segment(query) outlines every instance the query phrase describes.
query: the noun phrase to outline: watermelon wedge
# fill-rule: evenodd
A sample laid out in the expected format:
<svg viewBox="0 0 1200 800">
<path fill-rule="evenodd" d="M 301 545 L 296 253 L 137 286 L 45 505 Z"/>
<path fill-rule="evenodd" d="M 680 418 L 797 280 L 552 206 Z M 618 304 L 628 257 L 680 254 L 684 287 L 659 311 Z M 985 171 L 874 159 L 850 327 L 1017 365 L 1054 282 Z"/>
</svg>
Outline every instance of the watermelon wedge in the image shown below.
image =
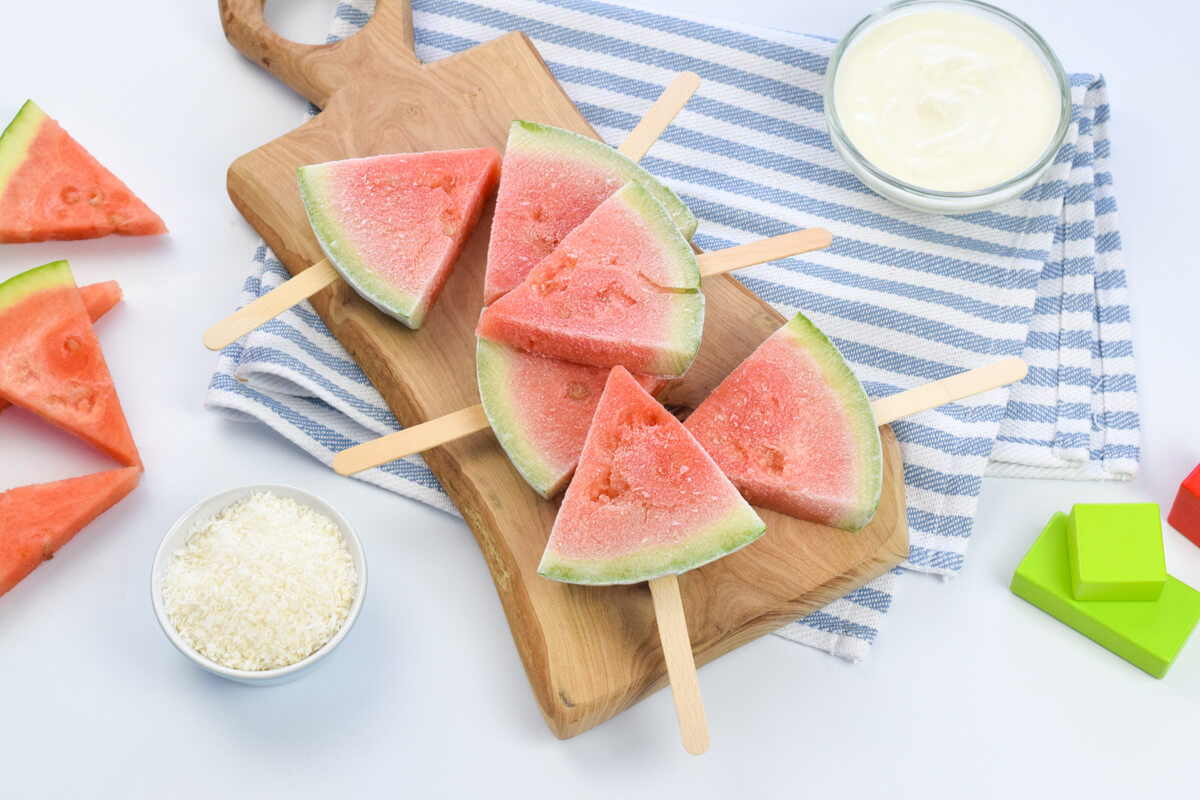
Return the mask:
<svg viewBox="0 0 1200 800">
<path fill-rule="evenodd" d="M 139 483 L 140 471 L 137 467 L 127 467 L 55 482 L 14 488 L 0 494 L 0 595 L 5 594 L 44 561 L 48 559 L 86 525 L 126 496 Z"/>
<path fill-rule="evenodd" d="M 122 298 L 123 294 L 117 281 L 111 280 L 83 286 L 79 288 L 80 295 L 90 319 L 93 323 L 114 307 Z"/>
<path fill-rule="evenodd" d="M 634 373 L 666 377 L 680 377 L 693 362 L 701 342 L 704 302 L 695 255 L 665 210 L 646 189 L 632 182 L 603 202 L 587 219 L 567 235 L 558 248 L 531 272 L 524 282 L 483 311 L 476 331 L 480 337 L 533 353 L 605 368 L 619 365 Z"/>
<path fill-rule="evenodd" d="M 161 219 L 124 184 L 94 158 L 57 123 L 32 101 L 27 101 L 0 137 L 0 243 L 95 238 L 111 234 L 136 235 L 162 234 L 167 230 Z"/>
<path fill-rule="evenodd" d="M 482 404 L 497 438 L 521 475 L 541 495 L 548 498 L 557 494 L 566 486 L 574 472 L 608 375 L 605 369 L 533 355 L 481 339 L 477 342 L 477 375 Z M 634 376 L 640 386 L 653 395 L 667 385 L 665 381 L 646 376 Z"/>
<path fill-rule="evenodd" d="M 479 218 L 483 204 L 499 178 L 500 158 L 493 148 L 399 154 L 357 158 L 302 167 L 298 171 L 301 194 L 316 237 L 330 263 L 357 292 L 382 311 L 414 329 L 420 328 Z"/>
<path fill-rule="evenodd" d="M 22 273 L 0 284 L 0 398 L 31 411 L 77 435 L 126 466 L 142 466 L 95 333 L 68 264 L 60 260 Z"/>
<path fill-rule="evenodd" d="M 108 281 L 79 287 L 80 294 L 90 319 L 93 323 L 110 310 L 121 299 L 122 295 L 119 285 L 116 281 Z M 8 401 L 0 399 L 0 413 L 11 405 Z"/>
<path fill-rule="evenodd" d="M 799 313 L 737 367 L 688 418 L 685 425 L 751 503 L 798 518 L 853 531 L 866 526 L 876 511 L 882 486 L 882 454 L 880 438 L 871 406 L 862 386 L 837 349 L 816 326 Z"/>
<path fill-rule="evenodd" d="M 693 569 L 745 546 L 765 533 L 765 525 L 694 438 L 622 368 L 613 368 L 592 422 L 576 473 L 567 490 L 538 570 L 541 576 L 567 582 L 598 585 L 634 583 Z"/>
<path fill-rule="evenodd" d="M 665 208 L 689 241 L 697 228 L 697 219 L 672 191 L 633 161 L 602 142 L 563 129 L 517 120 L 510 128 L 489 244 L 484 301 L 488 305 L 519 285 L 534 267 L 555 249 L 564 238 L 607 198 L 631 180 L 643 184 Z"/>
</svg>

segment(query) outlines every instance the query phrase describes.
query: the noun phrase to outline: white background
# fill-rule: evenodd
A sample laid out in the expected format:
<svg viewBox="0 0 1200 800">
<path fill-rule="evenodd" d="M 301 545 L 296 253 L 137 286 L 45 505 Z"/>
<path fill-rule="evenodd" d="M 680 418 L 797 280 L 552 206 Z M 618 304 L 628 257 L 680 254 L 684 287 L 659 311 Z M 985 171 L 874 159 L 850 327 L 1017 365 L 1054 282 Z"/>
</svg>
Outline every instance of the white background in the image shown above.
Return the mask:
<svg viewBox="0 0 1200 800">
<path fill-rule="evenodd" d="M 201 407 L 215 356 L 200 346 L 201 331 L 234 307 L 256 237 L 226 199 L 225 168 L 234 158 L 295 126 L 303 103 L 224 43 L 214 0 L 37 3 L 6 0 L 0 12 L 0 116 L 9 117 L 32 96 L 154 207 L 172 228 L 168 238 L 0 246 L 0 279 L 54 258 L 70 258 L 80 283 L 119 278 L 127 297 L 97 328 L 148 469 L 139 489 L 0 601 L 0 796 L 274 796 L 285 788 L 314 796 L 603 796 L 611 793 L 707 796 L 1067 796 L 1195 796 L 1200 684 L 1200 642 L 1186 649 L 1167 678 L 1158 682 L 1017 599 L 1006 589 L 1013 569 L 1050 513 L 1078 501 L 1156 500 L 1167 509 L 1179 482 L 1200 457 L 1196 336 L 1200 279 L 1196 253 L 1196 5 L 1189 3 L 1008 1 L 1046 36 L 1070 70 L 1104 71 L 1110 83 L 1117 182 L 1132 295 L 1143 419 L 1143 468 L 1127 485 L 989 479 L 984 485 L 970 558 L 956 581 L 906 575 L 871 656 L 859 666 L 768 636 L 700 670 L 714 746 L 701 760 L 683 754 L 668 693 L 660 693 L 591 732 L 564 743 L 551 736 L 532 697 L 483 561 L 463 523 L 413 502 L 335 475 L 265 428 L 225 423 Z M 202 673 L 171 648 L 153 618 L 147 589 L 152 554 L 174 516 L 210 492 L 248 481 L 292 483 L 325 496 L 355 523 L 370 559 L 371 585 L 359 625 L 325 666 L 295 684 L 249 689 Z M 0 415 L 0 487 L 50 480 L 107 467 L 105 460 L 22 411 Z M 877 2 L 663 0 L 654 7 L 838 36 Z M 319 42 L 327 31 L 334 0 L 276 1 L 268 12 L 282 31 Z M 1165 541 L 1170 572 L 1200 586 L 1200 550 L 1169 529 Z"/>
</svg>

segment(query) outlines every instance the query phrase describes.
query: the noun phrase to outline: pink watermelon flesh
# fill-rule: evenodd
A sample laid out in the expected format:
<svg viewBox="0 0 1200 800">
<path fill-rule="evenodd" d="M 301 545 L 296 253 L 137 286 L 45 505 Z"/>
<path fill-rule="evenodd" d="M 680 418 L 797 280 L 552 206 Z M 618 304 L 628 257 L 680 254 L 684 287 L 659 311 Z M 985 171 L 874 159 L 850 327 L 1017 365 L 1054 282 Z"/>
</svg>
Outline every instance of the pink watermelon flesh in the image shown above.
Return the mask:
<svg viewBox="0 0 1200 800">
<path fill-rule="evenodd" d="M 303 167 L 298 171 L 301 192 L 312 227 L 327 258 L 351 286 L 375 306 L 412 328 L 419 328 L 436 299 L 479 218 L 481 209 L 499 177 L 500 159 L 494 148 L 399 154 L 350 159 Z"/>
<path fill-rule="evenodd" d="M 639 582 L 696 568 L 744 546 L 766 532 L 764 524 L 695 439 L 621 367 L 612 370 L 592 422 L 575 476 L 566 492 L 538 570 L 540 575 L 560 581 L 598 585 Z"/>
<path fill-rule="evenodd" d="M 33 102 L 28 101 L 0 138 L 0 242 L 24 242 L 94 238 L 111 234 L 136 235 L 162 234 L 167 230 L 161 219 L 130 190 Z"/>
<path fill-rule="evenodd" d="M 561 129 L 518 120 L 513 124 L 506 149 L 488 253 L 484 300 L 487 306 L 522 283 L 531 270 L 550 254 L 577 225 L 628 181 L 637 180 L 649 189 L 668 211 L 686 238 L 690 239 L 696 228 L 696 219 L 674 193 L 631 160 L 601 142 Z"/>
<path fill-rule="evenodd" d="M 0 284 L 0 398 L 31 411 L 83 439 L 126 466 L 142 466 L 138 453 L 88 314 L 67 263 L 59 261 L 27 271 Z"/>
<path fill-rule="evenodd" d="M 695 256 L 659 203 L 637 184 L 629 184 L 599 206 L 517 287 L 483 311 L 476 333 L 483 338 L 532 353 L 605 368 L 619 365 L 634 373 L 670 377 L 682 375 L 694 359 L 700 343 L 704 303 Z"/>
<path fill-rule="evenodd" d="M 114 307 L 122 298 L 122 291 L 117 281 L 112 280 L 83 286 L 79 289 L 82 300 L 92 323 L 96 321 Z"/>
<path fill-rule="evenodd" d="M 139 483 L 140 471 L 137 467 L 128 467 L 50 483 L 19 487 L 0 493 L 0 595 L 5 594 L 98 516 L 125 497 Z"/>
<path fill-rule="evenodd" d="M 608 370 L 534 355 L 480 339 L 477 348 L 477 371 L 481 400 L 495 434 L 523 478 L 543 497 L 553 497 L 565 488 L 576 468 L 593 415 L 605 386 Z M 647 376 L 634 376 L 638 384 L 653 395 L 665 387 L 666 381 Z"/>
<path fill-rule="evenodd" d="M 880 439 L 870 404 L 857 378 L 830 341 L 808 320 L 799 313 L 738 366 L 689 417 L 685 424 L 751 503 L 791 516 L 849 530 L 858 530 L 870 521 L 878 505 L 882 481 L 882 455 Z"/>
<path fill-rule="evenodd" d="M 79 291 L 90 319 L 93 323 L 110 310 L 121 299 L 122 295 L 119 285 L 115 280 L 80 287 Z M 11 405 L 8 401 L 0 399 L 0 412 Z"/>
</svg>

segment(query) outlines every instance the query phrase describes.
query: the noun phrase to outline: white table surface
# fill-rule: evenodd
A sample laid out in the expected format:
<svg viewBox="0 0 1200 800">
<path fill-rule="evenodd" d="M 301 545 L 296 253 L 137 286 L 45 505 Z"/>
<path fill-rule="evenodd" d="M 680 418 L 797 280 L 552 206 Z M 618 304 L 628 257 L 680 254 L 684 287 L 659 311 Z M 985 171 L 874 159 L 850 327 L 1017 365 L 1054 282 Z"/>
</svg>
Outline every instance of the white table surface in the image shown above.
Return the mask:
<svg viewBox="0 0 1200 800">
<path fill-rule="evenodd" d="M 102 341 L 148 469 L 139 489 L 0 601 L 0 796 L 274 796 L 285 788 L 309 796 L 536 796 L 679 793 L 695 796 L 1051 796 L 1195 796 L 1196 720 L 1200 705 L 1200 642 L 1186 649 L 1166 679 L 1158 682 L 1009 594 L 1011 571 L 1051 513 L 1082 500 L 1171 502 L 1179 480 L 1200 458 L 1200 372 L 1193 336 L 1200 286 L 1195 249 L 1195 31 L 1200 23 L 1195 4 L 1095 2 L 1081 15 L 1075 3 L 1010 0 L 1007 5 L 1045 33 L 1069 69 L 1104 71 L 1111 85 L 1115 162 L 1132 295 L 1143 414 L 1143 467 L 1137 479 L 1125 485 L 988 479 L 984 484 L 970 557 L 957 580 L 907 575 L 869 659 L 856 665 L 768 636 L 700 670 L 713 741 L 709 755 L 694 760 L 681 749 L 669 694 L 661 692 L 586 735 L 562 743 L 550 734 L 532 697 L 483 560 L 461 521 L 357 481 L 339 478 L 264 427 L 224 423 L 200 405 L 215 359 L 199 342 L 205 327 L 234 306 L 256 237 L 226 199 L 225 168 L 234 158 L 295 126 L 302 102 L 224 43 L 214 0 L 5 3 L 0 14 L 0 117 L 32 96 L 162 214 L 171 236 L 0 247 L 0 279 L 53 258 L 70 258 L 80 282 L 119 278 L 127 298 L 99 327 Z M 357 525 L 370 559 L 371 585 L 359 625 L 325 666 L 297 683 L 269 689 L 246 688 L 210 676 L 186 662 L 160 633 L 151 611 L 147 584 L 153 551 L 176 514 L 212 491 L 246 482 L 289 482 L 327 497 Z M 105 467 L 105 460 L 20 410 L 0 415 L 0 487 L 49 480 Z M 663 0 L 657 7 L 838 36 L 877 2 Z M 332 0 L 273 5 L 268 14 L 290 36 L 319 42 L 327 29 Z M 1200 586 L 1200 550 L 1169 529 L 1165 544 L 1170 572 Z"/>
</svg>

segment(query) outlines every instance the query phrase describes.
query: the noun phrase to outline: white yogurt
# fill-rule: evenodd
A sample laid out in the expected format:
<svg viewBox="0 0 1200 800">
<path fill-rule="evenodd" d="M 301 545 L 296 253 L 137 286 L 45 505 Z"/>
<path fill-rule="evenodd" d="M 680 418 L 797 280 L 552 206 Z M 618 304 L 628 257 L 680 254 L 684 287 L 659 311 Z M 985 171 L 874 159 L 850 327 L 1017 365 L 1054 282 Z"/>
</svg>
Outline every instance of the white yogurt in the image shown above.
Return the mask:
<svg viewBox="0 0 1200 800">
<path fill-rule="evenodd" d="M 1031 46 L 1004 25 L 966 11 L 928 9 L 897 15 L 861 33 L 844 53 L 835 77 L 834 102 L 845 136 L 870 163 L 895 179 L 929 190 L 944 192 L 971 192 L 996 186 L 1016 177 L 1036 163 L 1054 139 L 1061 116 L 1060 90 L 1049 68 Z"/>
</svg>

